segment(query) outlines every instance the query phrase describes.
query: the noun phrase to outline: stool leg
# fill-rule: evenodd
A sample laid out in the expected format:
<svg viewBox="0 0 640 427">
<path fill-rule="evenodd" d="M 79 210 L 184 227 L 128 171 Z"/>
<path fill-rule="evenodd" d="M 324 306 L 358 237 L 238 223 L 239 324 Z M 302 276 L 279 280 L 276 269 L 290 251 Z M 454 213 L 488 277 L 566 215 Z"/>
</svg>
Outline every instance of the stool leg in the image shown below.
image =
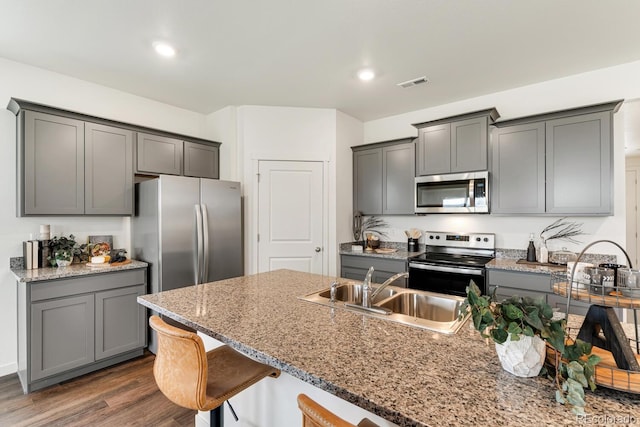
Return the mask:
<svg viewBox="0 0 640 427">
<path fill-rule="evenodd" d="M 221 405 L 216 408 L 210 411 L 210 427 L 224 427 L 224 418 L 223 405 Z"/>
</svg>

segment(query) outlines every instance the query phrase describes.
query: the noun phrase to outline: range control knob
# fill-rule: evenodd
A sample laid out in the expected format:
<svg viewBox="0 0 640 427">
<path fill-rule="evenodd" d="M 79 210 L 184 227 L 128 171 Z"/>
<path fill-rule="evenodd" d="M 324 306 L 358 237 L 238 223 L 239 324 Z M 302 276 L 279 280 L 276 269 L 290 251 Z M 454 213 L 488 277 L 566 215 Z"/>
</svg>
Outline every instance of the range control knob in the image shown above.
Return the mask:
<svg viewBox="0 0 640 427">
<path fill-rule="evenodd" d="M 433 238 L 434 238 L 432 234 L 431 236 L 430 234 L 429 239 L 433 240 Z"/>
<path fill-rule="evenodd" d="M 440 238 L 440 236 L 436 236 L 436 240 L 439 240 Z"/>
<path fill-rule="evenodd" d="M 484 242 L 488 242 L 489 240 L 486 236 L 484 239 Z"/>
<path fill-rule="evenodd" d="M 481 241 L 481 238 L 480 237 L 476 237 L 476 241 L 479 242 Z"/>
</svg>

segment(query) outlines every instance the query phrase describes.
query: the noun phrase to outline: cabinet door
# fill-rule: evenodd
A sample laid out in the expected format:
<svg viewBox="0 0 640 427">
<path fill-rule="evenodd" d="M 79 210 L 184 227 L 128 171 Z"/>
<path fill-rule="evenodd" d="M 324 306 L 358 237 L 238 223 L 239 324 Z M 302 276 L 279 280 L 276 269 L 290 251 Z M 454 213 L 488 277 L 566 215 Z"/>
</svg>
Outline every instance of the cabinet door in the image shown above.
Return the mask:
<svg viewBox="0 0 640 427">
<path fill-rule="evenodd" d="M 84 122 L 48 114 L 29 111 L 24 112 L 24 193 L 24 215 L 57 215 L 62 214 L 73 215 L 84 214 Z"/>
<path fill-rule="evenodd" d="M 382 198 L 383 199 L 382 210 L 382 214 L 414 214 L 415 162 L 415 145 L 412 143 L 407 143 L 382 148 L 383 189 Z"/>
<path fill-rule="evenodd" d="M 161 174 L 182 175 L 182 169 L 183 141 L 181 140 L 151 134 L 137 133 L 137 151 L 136 172 L 142 173 Z"/>
<path fill-rule="evenodd" d="M 451 125 L 448 123 L 444 124 L 431 126 L 420 129 L 416 152 L 416 167 L 417 175 L 428 175 L 446 173 L 451 173 Z"/>
<path fill-rule="evenodd" d="M 353 180 L 354 184 L 354 212 L 361 212 L 366 215 L 378 215 L 382 213 L 382 187 L 383 183 L 382 170 L 382 150 L 378 148 L 359 151 L 354 151 L 353 156 L 354 166 L 353 164 L 354 174 Z"/>
<path fill-rule="evenodd" d="M 137 297 L 146 293 L 146 285 L 140 285 L 95 293 L 96 315 L 96 327 L 95 356 L 96 360 L 118 355 L 127 351 L 144 347 L 146 343 L 146 319 L 144 307 L 137 303 Z"/>
<path fill-rule="evenodd" d="M 549 214 L 595 214 L 606 215 L 612 213 L 612 169 L 611 112 L 603 112 L 546 121 L 546 176 L 547 180 L 546 197 L 546 209 Z"/>
<path fill-rule="evenodd" d="M 354 280 L 363 281 L 368 271 L 364 269 L 355 268 L 344 266 L 341 267 L 341 272 L 340 277 Z"/>
<path fill-rule="evenodd" d="M 219 179 L 219 148 L 212 145 L 196 143 L 184 141 L 184 154 L 183 175 L 187 176 Z"/>
<path fill-rule="evenodd" d="M 133 215 L 133 132 L 123 129 L 86 122 L 85 127 L 85 214 L 108 215 Z"/>
<path fill-rule="evenodd" d="M 537 123 L 501 128 L 494 130 L 492 145 L 492 166 L 491 209 L 492 213 L 545 213 L 545 123 Z"/>
<path fill-rule="evenodd" d="M 94 362 L 94 298 L 92 294 L 43 301 L 31 304 L 31 369 L 30 380 L 34 381 Z"/>
<path fill-rule="evenodd" d="M 451 141 L 450 150 L 451 172 L 463 172 L 487 170 L 488 140 L 487 117 L 480 117 L 451 123 Z"/>
<path fill-rule="evenodd" d="M 525 297 L 529 297 L 535 299 L 542 299 L 545 303 L 547 300 L 547 294 L 544 292 L 538 292 L 534 291 L 515 288 L 506 287 L 498 286 L 496 292 L 496 298 L 499 302 L 510 298 L 514 296 Z M 491 295 L 496 287 L 495 285 L 489 285 L 489 295 Z"/>
</svg>

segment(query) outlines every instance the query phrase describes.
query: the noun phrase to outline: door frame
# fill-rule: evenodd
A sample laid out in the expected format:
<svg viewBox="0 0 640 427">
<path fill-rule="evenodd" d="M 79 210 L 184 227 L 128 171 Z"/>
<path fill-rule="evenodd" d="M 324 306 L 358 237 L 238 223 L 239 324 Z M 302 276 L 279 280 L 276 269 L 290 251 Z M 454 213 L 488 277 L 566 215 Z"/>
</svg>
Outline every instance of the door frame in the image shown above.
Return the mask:
<svg viewBox="0 0 640 427">
<path fill-rule="evenodd" d="M 322 213 L 322 246 L 323 250 L 322 269 L 322 275 L 327 275 L 329 271 L 329 259 L 336 256 L 336 245 L 329 243 L 335 240 L 335 230 L 331 231 L 331 222 L 335 223 L 335 219 L 330 222 L 329 189 L 329 176 L 331 159 L 323 156 L 305 155 L 272 155 L 261 153 L 257 153 L 251 156 L 251 187 L 247 186 L 249 201 L 246 205 L 247 212 L 245 212 L 246 217 L 250 218 L 247 222 L 247 231 L 245 240 L 247 251 L 247 262 L 245 266 L 246 274 L 254 274 L 258 271 L 259 259 L 257 238 L 259 227 L 258 177 L 260 161 L 303 162 L 314 162 L 321 163 L 323 176 L 322 181 L 323 188 L 322 193 L 323 202 Z"/>
</svg>

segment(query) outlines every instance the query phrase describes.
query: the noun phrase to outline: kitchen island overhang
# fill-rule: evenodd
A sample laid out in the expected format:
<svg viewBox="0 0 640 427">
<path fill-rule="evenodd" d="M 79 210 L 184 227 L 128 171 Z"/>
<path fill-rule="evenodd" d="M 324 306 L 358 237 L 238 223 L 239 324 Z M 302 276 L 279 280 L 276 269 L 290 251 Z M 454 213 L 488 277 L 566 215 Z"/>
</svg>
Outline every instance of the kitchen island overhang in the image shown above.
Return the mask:
<svg viewBox="0 0 640 427">
<path fill-rule="evenodd" d="M 320 388 L 398 425 L 454 425 L 472 422 L 496 425 L 540 424 L 552 425 L 578 423 L 577 418 L 567 407 L 557 404 L 553 398 L 554 384 L 545 378 L 521 379 L 504 372 L 498 362 L 493 345 L 487 342 L 468 324 L 455 335 L 444 335 L 354 313 L 302 301 L 297 298 L 329 286 L 334 277 L 283 270 L 271 272 L 241 277 L 138 297 L 139 303 L 218 340 L 262 362 L 276 367 L 296 378 Z M 586 411 L 593 416 L 615 416 L 634 415 L 640 420 L 640 400 L 635 396 L 599 388 L 595 393 L 588 393 Z"/>
</svg>

